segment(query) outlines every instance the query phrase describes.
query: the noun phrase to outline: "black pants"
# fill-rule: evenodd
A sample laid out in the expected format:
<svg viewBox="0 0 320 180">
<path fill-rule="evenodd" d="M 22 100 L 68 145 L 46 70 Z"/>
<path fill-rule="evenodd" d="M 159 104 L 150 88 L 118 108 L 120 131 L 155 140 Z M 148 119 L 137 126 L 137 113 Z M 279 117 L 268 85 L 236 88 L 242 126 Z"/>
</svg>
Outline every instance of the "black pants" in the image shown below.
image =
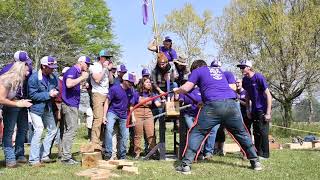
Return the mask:
<svg viewBox="0 0 320 180">
<path fill-rule="evenodd" d="M 265 119 L 265 114 L 263 111 L 260 111 L 252 113 L 253 123 L 253 130 L 255 146 L 256 147 L 258 156 L 264 157 L 265 158 L 269 158 L 270 155 L 269 150 L 269 142 L 268 138 L 269 130 L 269 121 L 268 123 Z"/>
</svg>

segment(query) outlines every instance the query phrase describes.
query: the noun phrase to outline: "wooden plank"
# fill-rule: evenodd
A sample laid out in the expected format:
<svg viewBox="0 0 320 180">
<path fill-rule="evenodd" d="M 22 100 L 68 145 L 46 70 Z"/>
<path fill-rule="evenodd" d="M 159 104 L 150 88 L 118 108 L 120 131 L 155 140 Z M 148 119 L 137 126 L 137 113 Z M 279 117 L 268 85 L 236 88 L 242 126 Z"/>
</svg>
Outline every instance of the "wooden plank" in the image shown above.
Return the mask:
<svg viewBox="0 0 320 180">
<path fill-rule="evenodd" d="M 315 148 L 319 149 L 320 147 L 320 142 L 316 141 L 312 142 L 312 148 Z"/>
<path fill-rule="evenodd" d="M 75 173 L 77 176 L 84 176 L 89 177 L 95 174 L 98 174 L 96 173 L 100 170 L 97 168 L 91 168 L 89 169 L 88 169 Z"/>
<path fill-rule="evenodd" d="M 133 166 L 134 164 L 134 162 L 124 161 L 120 161 L 119 166 Z"/>
<path fill-rule="evenodd" d="M 87 153 L 94 152 L 94 148 L 92 144 L 84 144 L 80 146 L 80 152 L 83 153 Z"/>
<path fill-rule="evenodd" d="M 98 166 L 96 167 L 103 169 L 117 169 L 117 165 L 110 164 L 108 161 L 102 160 L 98 160 Z"/>
<path fill-rule="evenodd" d="M 169 101 L 165 103 L 166 111 L 167 112 L 166 115 L 169 116 L 178 116 L 180 115 L 179 102 Z"/>
<path fill-rule="evenodd" d="M 90 153 L 83 153 L 82 156 L 82 167 L 86 168 L 90 168 L 97 167 L 98 165 L 98 160 L 101 160 L 102 158 L 101 152 L 94 152 Z"/>
<path fill-rule="evenodd" d="M 272 150 L 282 149 L 282 145 L 278 143 L 274 142 L 275 143 L 269 143 L 269 149 Z"/>
<path fill-rule="evenodd" d="M 314 146 L 312 146 L 312 142 L 305 142 L 301 145 L 300 143 L 287 143 L 283 145 L 284 148 L 293 149 L 310 149 Z"/>
<path fill-rule="evenodd" d="M 135 174 L 139 174 L 138 169 L 139 168 L 135 167 L 124 166 L 122 170 L 126 172 L 132 173 Z"/>
<path fill-rule="evenodd" d="M 112 175 L 111 174 L 110 170 L 103 169 L 99 169 L 96 174 L 95 174 L 89 177 L 91 177 L 91 180 L 105 180 L 110 179 L 108 178 Z"/>
<path fill-rule="evenodd" d="M 120 166 L 133 166 L 134 164 L 134 162 L 131 162 L 123 160 L 109 160 L 108 163 L 113 165 Z"/>
</svg>

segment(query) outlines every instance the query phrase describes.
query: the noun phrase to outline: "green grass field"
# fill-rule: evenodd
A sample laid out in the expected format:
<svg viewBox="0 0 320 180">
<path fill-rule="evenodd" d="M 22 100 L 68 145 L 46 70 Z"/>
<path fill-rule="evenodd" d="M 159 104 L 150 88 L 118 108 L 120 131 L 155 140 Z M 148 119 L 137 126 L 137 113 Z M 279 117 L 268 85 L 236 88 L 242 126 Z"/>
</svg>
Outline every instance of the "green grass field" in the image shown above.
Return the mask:
<svg viewBox="0 0 320 180">
<path fill-rule="evenodd" d="M 224 157 L 213 157 L 213 159 L 208 161 L 201 161 L 192 166 L 192 175 L 183 175 L 175 172 L 174 167 L 180 162 L 176 161 L 142 161 L 144 160 L 135 161 L 139 170 L 140 175 L 130 175 L 117 170 L 114 172 L 122 176 L 119 178 L 112 178 L 115 179 L 155 179 L 220 179 L 303 179 L 320 179 L 319 167 L 320 157 L 320 150 L 277 150 L 271 152 L 271 159 L 261 162 L 264 168 L 263 171 L 257 172 L 249 169 L 249 162 L 241 159 L 240 154 L 228 154 Z M 24 165 L 16 169 L 7 169 L 4 165 L 4 161 L 2 161 L 0 169 L 0 179 L 4 179 L 6 180 L 13 179 L 17 180 L 24 179 L 68 179 L 86 179 L 88 178 L 78 177 L 73 174 L 82 170 L 81 166 L 65 166 L 59 162 L 51 164 L 47 164 L 45 168 L 33 168 L 27 165 Z M 76 143 L 73 148 L 73 152 L 77 152 L 81 143 L 85 143 L 86 129 L 81 127 L 77 135 Z M 173 135 L 168 127 L 167 132 L 167 143 L 168 151 L 172 151 L 172 139 Z M 82 158 L 79 154 L 75 153 L 75 157 L 78 161 Z M 0 159 L 4 160 L 3 151 L 0 154 Z M 281 142 L 289 138 L 281 137 Z M 27 147 L 26 154 L 29 154 L 29 147 Z M 53 151 L 56 152 L 56 148 L 54 147 Z M 314 130 L 319 132 L 318 128 Z"/>
</svg>

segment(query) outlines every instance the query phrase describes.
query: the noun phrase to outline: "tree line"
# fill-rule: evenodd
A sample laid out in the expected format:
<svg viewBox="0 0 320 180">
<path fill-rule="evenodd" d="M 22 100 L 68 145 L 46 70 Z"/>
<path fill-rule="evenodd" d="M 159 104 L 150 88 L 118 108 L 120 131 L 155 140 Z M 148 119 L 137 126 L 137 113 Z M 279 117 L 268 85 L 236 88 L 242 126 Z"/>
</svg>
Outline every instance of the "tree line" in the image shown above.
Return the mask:
<svg viewBox="0 0 320 180">
<path fill-rule="evenodd" d="M 114 42 L 115 35 L 112 32 L 112 20 L 110 16 L 110 11 L 104 0 L 27 0 L 23 1 L 13 0 L 7 0 L 0 3 L 0 57 L 3 64 L 12 60 L 13 53 L 18 50 L 26 50 L 34 61 L 35 67 L 38 67 L 40 58 L 45 55 L 51 55 L 58 58 L 61 67 L 73 64 L 75 57 L 82 53 L 93 57 L 102 49 L 109 49 L 114 55 L 119 56 L 120 45 Z"/>
</svg>

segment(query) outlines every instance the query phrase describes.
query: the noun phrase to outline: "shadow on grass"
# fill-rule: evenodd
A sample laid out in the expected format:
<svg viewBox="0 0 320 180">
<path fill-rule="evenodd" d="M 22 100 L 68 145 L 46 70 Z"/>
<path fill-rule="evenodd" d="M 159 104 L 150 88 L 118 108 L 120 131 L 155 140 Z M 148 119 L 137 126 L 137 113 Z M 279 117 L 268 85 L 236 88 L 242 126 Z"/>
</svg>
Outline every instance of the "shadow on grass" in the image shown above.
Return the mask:
<svg viewBox="0 0 320 180">
<path fill-rule="evenodd" d="M 51 153 L 50 156 L 51 159 L 60 159 L 61 157 L 60 158 L 58 153 Z M 80 156 L 81 152 L 80 154 L 80 151 L 72 153 L 72 157 L 76 157 Z"/>
<path fill-rule="evenodd" d="M 193 164 L 216 164 L 225 165 L 233 167 L 238 166 L 236 167 L 245 168 L 251 168 L 246 165 L 241 165 L 237 163 L 233 163 L 219 160 L 209 159 L 211 160 L 198 160 L 197 162 L 193 162 Z M 173 162 L 173 166 L 176 167 L 180 165 L 181 163 L 181 161 L 179 160 Z M 243 160 L 244 164 L 247 160 Z M 238 160 L 240 159 L 238 158 L 237 158 Z"/>
</svg>

